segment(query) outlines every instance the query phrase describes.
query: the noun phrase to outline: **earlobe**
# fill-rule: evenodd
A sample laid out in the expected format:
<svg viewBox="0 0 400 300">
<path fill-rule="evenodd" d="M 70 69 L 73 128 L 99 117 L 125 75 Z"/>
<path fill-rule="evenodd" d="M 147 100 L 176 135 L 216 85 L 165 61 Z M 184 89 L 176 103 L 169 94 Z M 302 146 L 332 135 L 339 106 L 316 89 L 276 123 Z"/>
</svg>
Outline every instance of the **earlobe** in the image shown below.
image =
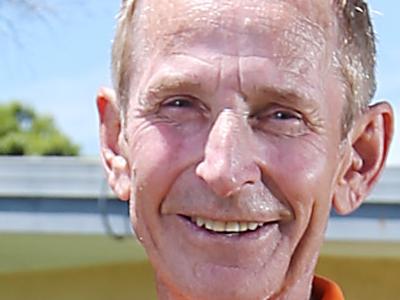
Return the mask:
<svg viewBox="0 0 400 300">
<path fill-rule="evenodd" d="M 383 102 L 369 107 L 367 111 L 357 119 L 352 130 L 350 131 L 349 136 L 348 154 L 344 156 L 342 160 L 343 168 L 338 177 L 333 200 L 333 206 L 339 214 L 346 214 L 350 213 L 360 206 L 377 181 L 384 167 L 393 133 L 393 113 L 389 103 Z"/>
<path fill-rule="evenodd" d="M 119 199 L 125 201 L 129 200 L 130 196 L 130 182 L 129 169 L 127 161 L 123 156 L 113 155 L 111 162 L 111 168 L 108 174 L 108 182 L 110 186 L 113 190 Z"/>
<path fill-rule="evenodd" d="M 114 91 L 107 88 L 101 88 L 97 95 L 97 105 L 99 116 L 100 126 L 101 154 L 102 161 L 108 178 L 108 182 L 110 186 L 116 194 L 121 200 L 129 200 L 130 194 L 130 177 L 128 161 L 124 154 L 124 149 L 125 145 L 123 142 L 119 110 L 117 105 Z"/>
</svg>

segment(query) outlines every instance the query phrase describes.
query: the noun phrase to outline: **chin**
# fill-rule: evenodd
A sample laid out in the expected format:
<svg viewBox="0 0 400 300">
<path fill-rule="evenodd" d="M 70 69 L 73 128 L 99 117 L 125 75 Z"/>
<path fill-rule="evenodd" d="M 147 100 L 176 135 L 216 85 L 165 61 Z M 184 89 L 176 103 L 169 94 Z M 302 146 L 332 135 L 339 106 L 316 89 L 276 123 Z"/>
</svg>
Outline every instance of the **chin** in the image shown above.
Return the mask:
<svg viewBox="0 0 400 300">
<path fill-rule="evenodd" d="M 279 275 L 275 277 L 276 280 L 268 279 L 268 276 L 258 273 L 256 269 L 252 272 L 244 268 L 210 265 L 197 266 L 192 267 L 193 272 L 189 275 L 186 268 L 182 275 L 171 276 L 167 281 L 171 284 L 164 284 L 170 287 L 169 291 L 180 291 L 177 294 L 181 295 L 182 299 L 199 300 L 265 300 L 280 290 L 281 285 L 278 279 Z M 159 283 L 165 281 L 158 277 Z M 178 270 L 177 274 L 181 273 Z M 162 296 L 160 299 L 164 299 Z"/>
</svg>

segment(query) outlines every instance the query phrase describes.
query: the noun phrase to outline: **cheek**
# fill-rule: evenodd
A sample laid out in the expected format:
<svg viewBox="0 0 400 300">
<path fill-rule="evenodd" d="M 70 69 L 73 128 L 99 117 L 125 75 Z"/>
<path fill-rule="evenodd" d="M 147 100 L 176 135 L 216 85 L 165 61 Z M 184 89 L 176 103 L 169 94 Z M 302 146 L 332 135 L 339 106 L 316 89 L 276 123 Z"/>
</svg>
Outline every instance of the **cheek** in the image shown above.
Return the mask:
<svg viewBox="0 0 400 300">
<path fill-rule="evenodd" d="M 324 139 L 316 138 L 309 137 L 282 139 L 264 148 L 267 154 L 263 165 L 265 177 L 274 183 L 279 191 L 283 194 L 283 198 L 287 200 L 292 209 L 297 210 L 303 210 L 306 215 L 309 215 L 309 211 L 314 204 L 329 204 L 336 165 L 336 160 L 333 149 L 337 149 L 332 145 L 329 145 Z"/>
<path fill-rule="evenodd" d="M 171 187 L 179 180 L 180 174 L 201 158 L 202 155 L 201 136 L 195 135 L 186 139 L 182 138 L 179 131 L 175 128 L 165 124 L 149 124 L 143 121 L 127 130 L 132 133 L 130 139 L 128 139 L 130 164 L 132 171 L 132 188 L 130 213 L 131 219 L 136 235 L 146 249 L 147 253 L 151 259 L 152 263 L 158 265 L 162 264 L 160 260 L 162 255 L 159 253 L 160 249 L 170 248 L 164 244 L 171 242 L 163 238 L 167 229 L 163 224 L 162 216 L 160 212 L 162 203 L 170 191 Z"/>
<path fill-rule="evenodd" d="M 129 141 L 129 152 L 134 188 L 133 192 L 136 197 L 141 196 L 152 199 L 152 202 L 156 202 L 160 204 L 175 181 L 183 171 L 201 158 L 203 141 L 200 133 L 184 138 L 181 131 L 173 126 L 161 123 L 149 124 L 143 122 L 138 126 L 129 130 L 134 133 Z"/>
<path fill-rule="evenodd" d="M 329 149 L 328 145 L 320 141 L 313 141 L 301 139 L 286 139 L 274 144 L 273 146 L 269 145 L 263 170 L 265 184 L 275 192 L 275 196 L 284 201 L 292 209 L 295 220 L 286 226 L 282 227 L 282 231 L 284 242 L 290 253 L 295 253 L 301 257 L 302 253 L 297 246 L 301 241 L 306 240 L 313 247 L 319 247 L 321 239 L 325 230 L 326 223 L 329 213 L 331 200 L 332 196 L 331 192 L 335 161 L 333 152 L 325 149 Z M 313 235 L 309 236 L 308 231 L 312 229 Z"/>
</svg>

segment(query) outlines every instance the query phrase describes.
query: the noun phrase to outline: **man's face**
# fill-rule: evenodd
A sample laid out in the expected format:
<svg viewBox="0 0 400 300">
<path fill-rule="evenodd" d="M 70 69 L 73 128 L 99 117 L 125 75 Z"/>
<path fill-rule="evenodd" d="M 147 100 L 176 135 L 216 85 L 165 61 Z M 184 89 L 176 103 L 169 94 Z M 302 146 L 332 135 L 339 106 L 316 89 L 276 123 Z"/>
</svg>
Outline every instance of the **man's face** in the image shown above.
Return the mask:
<svg viewBox="0 0 400 300">
<path fill-rule="evenodd" d="M 136 21 L 133 71 L 124 134 L 128 145 L 125 150 L 131 171 L 132 190 L 131 199 L 131 216 L 136 233 L 146 249 L 163 286 L 195 299 L 264 299 L 268 296 L 283 296 L 289 286 L 294 288 L 302 279 L 312 275 L 329 212 L 341 157 L 339 153 L 342 103 L 337 80 L 332 74 L 329 60 L 332 43 L 324 26 L 316 22 L 315 16 L 331 13 L 328 8 L 318 7 L 320 1 L 261 1 L 232 1 L 178 0 L 170 1 L 139 1 L 140 16 Z"/>
</svg>

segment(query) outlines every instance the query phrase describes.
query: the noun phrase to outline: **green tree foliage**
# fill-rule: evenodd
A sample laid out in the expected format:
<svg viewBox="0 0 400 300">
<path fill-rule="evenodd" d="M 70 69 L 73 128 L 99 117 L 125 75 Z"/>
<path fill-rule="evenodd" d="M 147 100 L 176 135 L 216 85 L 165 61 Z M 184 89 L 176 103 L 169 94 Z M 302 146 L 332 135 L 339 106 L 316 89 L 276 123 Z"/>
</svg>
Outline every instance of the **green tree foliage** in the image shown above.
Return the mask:
<svg viewBox="0 0 400 300">
<path fill-rule="evenodd" d="M 48 116 L 43 116 L 38 114 L 31 108 L 17 101 L 13 101 L 9 103 L 0 105 L 0 155 L 30 155 L 63 156 L 75 156 L 79 154 L 79 146 L 71 142 L 70 139 L 58 130 L 53 119 Z"/>
</svg>

